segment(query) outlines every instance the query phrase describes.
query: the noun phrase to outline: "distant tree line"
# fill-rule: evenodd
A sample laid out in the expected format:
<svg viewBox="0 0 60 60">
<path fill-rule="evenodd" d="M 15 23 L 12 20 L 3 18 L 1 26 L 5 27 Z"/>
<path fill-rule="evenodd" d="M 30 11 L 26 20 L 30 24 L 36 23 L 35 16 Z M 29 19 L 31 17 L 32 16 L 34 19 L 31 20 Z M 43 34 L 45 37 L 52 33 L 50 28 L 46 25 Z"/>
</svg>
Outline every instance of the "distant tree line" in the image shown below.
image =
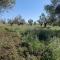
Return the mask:
<svg viewBox="0 0 60 60">
<path fill-rule="evenodd" d="M 47 24 L 55 26 L 57 25 L 60 26 L 60 1 L 58 0 L 50 0 L 51 2 L 51 4 L 45 6 L 44 8 L 47 14 L 46 16 L 44 13 L 40 13 L 42 14 L 40 15 L 38 20 L 36 21 L 38 22 L 34 22 L 33 19 L 30 18 L 28 21 L 29 26 L 30 25 L 31 25 L 35 24 L 33 25 L 39 24 L 41 27 L 43 25 L 45 28 L 47 25 Z M 4 11 L 11 8 L 15 5 L 15 0 L 0 0 L 0 12 Z M 15 16 L 17 17 L 13 17 L 13 19 L 9 19 L 8 18 L 7 23 L 11 25 L 12 26 L 14 24 L 20 25 L 27 24 L 25 20 L 26 19 L 24 19 L 20 16 Z M 0 22 L 4 24 L 7 22 L 4 20 L 5 19 L 0 19 Z"/>
<path fill-rule="evenodd" d="M 26 20 L 20 16 L 17 16 L 12 19 L 8 19 L 7 21 L 9 21 L 7 23 L 11 25 L 15 24 L 20 25 L 22 25 L 27 24 Z M 29 19 L 28 22 L 29 25 L 33 25 L 33 19 Z M 35 22 L 35 24 L 36 24 L 36 23 Z"/>
</svg>

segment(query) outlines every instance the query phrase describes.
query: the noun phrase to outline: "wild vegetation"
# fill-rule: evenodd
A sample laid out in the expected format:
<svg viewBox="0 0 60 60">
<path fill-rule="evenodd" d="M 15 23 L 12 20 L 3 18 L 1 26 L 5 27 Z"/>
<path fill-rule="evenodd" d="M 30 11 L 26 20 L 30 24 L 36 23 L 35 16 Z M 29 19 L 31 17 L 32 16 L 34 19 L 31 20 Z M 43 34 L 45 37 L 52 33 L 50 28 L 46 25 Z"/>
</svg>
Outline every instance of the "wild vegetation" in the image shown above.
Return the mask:
<svg viewBox="0 0 60 60">
<path fill-rule="evenodd" d="M 59 58 L 60 54 L 60 51 L 59 53 L 60 49 L 59 47 L 60 45 L 60 27 L 56 26 L 53 28 L 53 26 L 49 26 L 45 28 L 40 26 L 41 25 L 31 25 L 33 26 L 27 25 L 20 25 L 22 26 L 14 25 L 12 26 L 4 24 L 1 24 L 0 27 L 0 60 L 10 60 L 8 59 L 13 60 L 60 60 L 60 56 Z"/>
</svg>

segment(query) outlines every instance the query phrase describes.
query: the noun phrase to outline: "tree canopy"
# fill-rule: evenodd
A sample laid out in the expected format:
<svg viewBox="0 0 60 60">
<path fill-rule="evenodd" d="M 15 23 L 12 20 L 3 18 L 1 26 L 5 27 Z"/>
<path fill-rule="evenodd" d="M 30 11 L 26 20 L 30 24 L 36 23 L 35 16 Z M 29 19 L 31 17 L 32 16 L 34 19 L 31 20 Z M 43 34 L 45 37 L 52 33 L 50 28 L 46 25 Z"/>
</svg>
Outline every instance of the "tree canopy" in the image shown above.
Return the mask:
<svg viewBox="0 0 60 60">
<path fill-rule="evenodd" d="M 15 4 L 15 0 L 0 0 L 0 11 L 3 11 L 7 9 L 12 8 Z"/>
<path fill-rule="evenodd" d="M 51 4 L 45 6 L 45 8 L 44 8 L 50 18 L 50 19 L 53 23 L 56 19 L 56 15 L 59 13 L 60 15 L 60 1 L 58 0 L 50 0 L 51 2 Z"/>
</svg>

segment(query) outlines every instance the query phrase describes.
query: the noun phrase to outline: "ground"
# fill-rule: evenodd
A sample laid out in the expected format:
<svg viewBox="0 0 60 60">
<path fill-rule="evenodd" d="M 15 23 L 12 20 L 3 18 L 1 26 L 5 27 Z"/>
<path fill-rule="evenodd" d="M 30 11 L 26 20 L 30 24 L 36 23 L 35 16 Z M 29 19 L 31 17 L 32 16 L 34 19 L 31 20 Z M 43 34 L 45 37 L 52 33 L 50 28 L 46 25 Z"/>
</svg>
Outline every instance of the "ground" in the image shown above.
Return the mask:
<svg viewBox="0 0 60 60">
<path fill-rule="evenodd" d="M 8 24 L 0 24 L 0 60 L 60 60 L 60 27 L 58 26 L 47 26 L 46 28 L 42 27 L 39 25 L 31 25 L 33 26 L 27 25 L 19 25 L 21 26 L 15 25 L 11 26 Z"/>
</svg>

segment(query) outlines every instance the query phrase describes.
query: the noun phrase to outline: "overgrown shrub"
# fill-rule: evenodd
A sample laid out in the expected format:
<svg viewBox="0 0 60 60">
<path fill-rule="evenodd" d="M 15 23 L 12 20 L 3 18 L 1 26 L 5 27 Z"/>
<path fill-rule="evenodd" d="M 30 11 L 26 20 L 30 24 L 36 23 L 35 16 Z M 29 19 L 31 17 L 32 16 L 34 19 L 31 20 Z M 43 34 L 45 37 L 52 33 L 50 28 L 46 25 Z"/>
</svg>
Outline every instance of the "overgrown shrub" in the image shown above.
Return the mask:
<svg viewBox="0 0 60 60">
<path fill-rule="evenodd" d="M 60 58 L 60 52 L 59 54 L 60 50 L 59 46 L 60 44 L 60 40 L 59 42 L 60 38 L 60 30 L 52 30 L 51 28 L 51 31 L 49 27 L 49 29 L 47 28 L 40 28 L 28 29 L 21 31 L 18 27 L 16 28 L 12 29 L 14 28 L 5 28 L 6 31 L 11 32 L 7 34 L 6 32 L 5 35 L 0 36 L 0 38 L 1 39 L 3 39 L 4 40 L 1 40 L 0 41 L 2 41 L 4 42 L 3 45 L 2 49 L 0 50 L 3 51 L 5 51 L 6 48 L 8 50 L 6 50 L 7 52 L 10 48 L 10 43 L 11 45 L 13 41 L 13 43 L 14 49 L 12 50 L 16 52 L 14 53 L 13 53 L 14 58 L 15 56 L 14 54 L 18 54 L 16 56 L 20 56 L 18 58 L 20 57 L 21 59 L 19 60 L 28 59 L 29 60 L 30 59 L 34 60 L 36 57 L 36 60 L 60 60 L 59 56 Z M 18 41 L 20 38 L 18 39 L 15 37 L 19 36 L 20 37 L 21 35 L 21 39 L 22 40 Z M 18 35 L 12 34 L 11 34 L 12 32 L 17 34 Z M 9 41 L 9 43 L 6 42 L 6 45 L 5 42 L 5 41 Z M 3 36 L 6 36 L 3 38 L 5 39 L 1 38 Z M 3 53 L 4 52 L 2 52 L 1 56 Z M 1 43 L 0 46 L 2 46 Z M 8 59 L 7 56 L 6 58 Z M 11 56 L 10 54 L 9 56 Z M 9 40 L 6 40 L 7 39 Z"/>
<path fill-rule="evenodd" d="M 48 48 L 46 48 L 42 55 L 42 56 L 41 60 L 54 60 L 53 57 L 52 52 L 53 51 Z"/>
<path fill-rule="evenodd" d="M 54 60 L 60 60 L 60 38 L 55 37 L 54 36 L 51 40 L 49 45 L 48 46 L 52 51 L 53 56 Z"/>
<path fill-rule="evenodd" d="M 20 40 L 16 34 L 14 33 L 10 33 L 12 32 L 8 33 L 10 32 L 0 32 L 0 60 L 19 60 L 20 59 L 18 53 L 17 55 L 17 51 L 16 46 L 18 46 L 20 41 Z"/>
</svg>

